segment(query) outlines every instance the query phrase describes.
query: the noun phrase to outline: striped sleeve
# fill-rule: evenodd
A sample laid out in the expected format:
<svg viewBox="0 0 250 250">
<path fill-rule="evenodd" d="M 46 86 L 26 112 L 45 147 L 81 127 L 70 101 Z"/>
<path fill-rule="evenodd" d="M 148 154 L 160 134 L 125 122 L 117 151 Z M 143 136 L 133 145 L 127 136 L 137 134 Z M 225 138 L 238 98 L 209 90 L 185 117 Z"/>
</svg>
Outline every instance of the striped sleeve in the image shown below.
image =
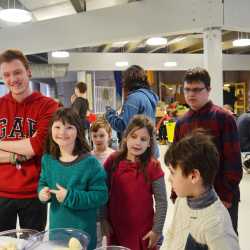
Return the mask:
<svg viewBox="0 0 250 250">
<path fill-rule="evenodd" d="M 162 234 L 162 232 L 164 225 L 165 220 L 167 211 L 167 199 L 165 182 L 164 177 L 159 178 L 161 179 L 156 180 L 152 183 L 153 193 L 155 201 L 155 213 L 153 227 L 153 231 L 159 234 Z"/>
</svg>

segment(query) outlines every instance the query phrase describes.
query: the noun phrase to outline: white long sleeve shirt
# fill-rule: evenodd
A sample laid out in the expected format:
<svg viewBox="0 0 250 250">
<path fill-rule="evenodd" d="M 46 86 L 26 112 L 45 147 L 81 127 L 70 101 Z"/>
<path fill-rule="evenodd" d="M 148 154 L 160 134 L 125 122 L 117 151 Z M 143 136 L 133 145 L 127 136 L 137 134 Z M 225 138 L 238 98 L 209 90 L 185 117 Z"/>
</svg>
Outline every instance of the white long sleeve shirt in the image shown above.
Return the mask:
<svg viewBox="0 0 250 250">
<path fill-rule="evenodd" d="M 177 198 L 175 205 L 173 219 L 170 227 L 167 233 L 167 250 L 189 250 L 193 249 L 202 250 L 240 250 L 238 239 L 233 229 L 230 217 L 228 212 L 220 200 L 218 199 L 206 207 L 199 209 L 194 209 L 189 206 L 186 198 Z"/>
</svg>

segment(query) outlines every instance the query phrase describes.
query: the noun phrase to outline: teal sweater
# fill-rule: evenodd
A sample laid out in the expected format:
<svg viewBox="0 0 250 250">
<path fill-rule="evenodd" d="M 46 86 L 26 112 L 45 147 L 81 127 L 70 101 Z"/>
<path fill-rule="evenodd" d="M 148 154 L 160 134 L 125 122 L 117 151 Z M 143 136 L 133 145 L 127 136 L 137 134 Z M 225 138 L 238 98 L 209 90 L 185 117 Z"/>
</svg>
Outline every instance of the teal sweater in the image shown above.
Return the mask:
<svg viewBox="0 0 250 250">
<path fill-rule="evenodd" d="M 99 162 L 93 156 L 87 155 L 80 156 L 74 161 L 70 163 L 63 163 L 52 157 L 51 155 L 45 154 L 42 158 L 42 169 L 39 182 L 38 191 L 47 186 L 51 189 L 56 189 L 56 183 L 67 189 L 67 194 L 62 204 L 58 202 L 54 194 L 52 194 L 50 209 L 50 229 L 57 228 L 73 228 L 82 230 L 86 232 L 90 235 L 90 242 L 88 250 L 94 249 L 96 245 L 96 218 L 97 210 L 99 207 L 107 202 L 108 196 L 106 184 L 106 176 L 104 171 Z"/>
</svg>

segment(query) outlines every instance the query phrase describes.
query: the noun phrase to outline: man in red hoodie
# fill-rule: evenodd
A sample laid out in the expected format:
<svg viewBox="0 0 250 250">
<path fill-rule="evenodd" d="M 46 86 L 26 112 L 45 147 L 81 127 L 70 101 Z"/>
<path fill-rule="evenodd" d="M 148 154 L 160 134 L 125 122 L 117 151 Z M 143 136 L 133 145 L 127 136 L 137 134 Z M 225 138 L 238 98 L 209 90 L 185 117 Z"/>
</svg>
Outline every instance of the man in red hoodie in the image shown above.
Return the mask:
<svg viewBox="0 0 250 250">
<path fill-rule="evenodd" d="M 37 92 L 32 92 L 29 83 L 31 76 L 31 70 L 27 59 L 20 50 L 9 49 L 0 54 L 0 71 L 6 86 L 9 90 L 9 93 L 0 98 L 0 231 L 15 229 L 18 215 L 20 227 L 35 229 L 40 231 L 45 229 L 47 214 L 46 206 L 40 203 L 37 197 L 37 188 L 40 172 L 40 158 L 42 154 L 44 141 L 47 133 L 48 125 L 50 119 L 52 115 L 58 108 L 58 104 L 52 99 Z"/>
</svg>

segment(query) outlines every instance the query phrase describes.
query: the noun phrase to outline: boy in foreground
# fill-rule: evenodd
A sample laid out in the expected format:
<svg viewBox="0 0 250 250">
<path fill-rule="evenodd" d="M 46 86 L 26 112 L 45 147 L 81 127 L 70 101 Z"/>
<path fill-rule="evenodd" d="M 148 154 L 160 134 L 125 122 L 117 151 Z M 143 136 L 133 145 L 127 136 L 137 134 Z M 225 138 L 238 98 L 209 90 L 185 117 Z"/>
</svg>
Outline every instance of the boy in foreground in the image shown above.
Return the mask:
<svg viewBox="0 0 250 250">
<path fill-rule="evenodd" d="M 178 197 L 175 204 L 173 219 L 167 234 L 167 250 L 240 250 L 237 236 L 235 234 L 229 214 L 227 210 L 218 197 L 213 187 L 214 180 L 219 167 L 219 155 L 215 145 L 213 143 L 210 136 L 206 135 L 203 130 L 196 130 L 176 143 L 171 145 L 165 155 L 165 163 L 168 165 L 170 172 L 169 180 L 175 193 Z"/>
</svg>

